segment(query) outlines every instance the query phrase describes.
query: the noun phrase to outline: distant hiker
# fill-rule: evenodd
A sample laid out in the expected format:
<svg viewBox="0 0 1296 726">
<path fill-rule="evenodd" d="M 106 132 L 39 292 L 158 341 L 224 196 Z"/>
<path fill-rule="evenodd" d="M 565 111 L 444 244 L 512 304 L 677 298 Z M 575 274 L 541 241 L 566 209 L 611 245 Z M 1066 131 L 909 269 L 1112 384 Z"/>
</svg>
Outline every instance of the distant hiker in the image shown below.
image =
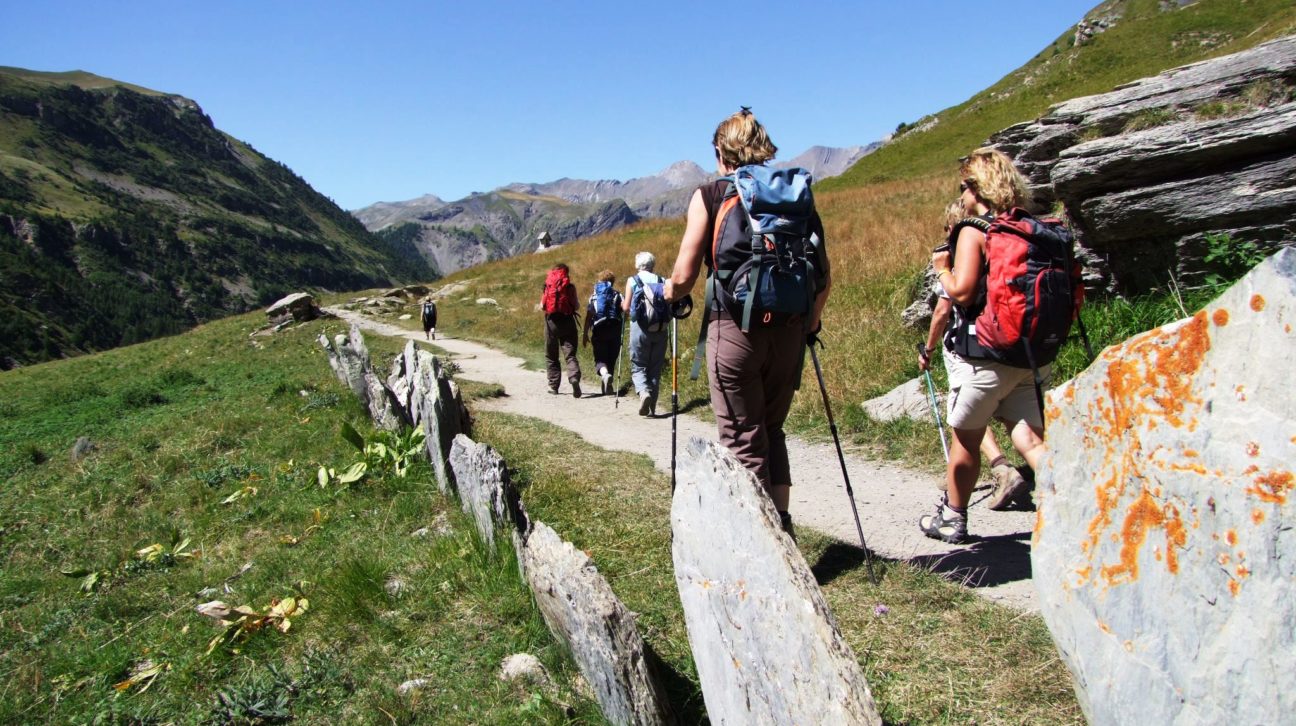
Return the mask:
<svg viewBox="0 0 1296 726">
<path fill-rule="evenodd" d="M 613 375 L 620 352 L 622 336 L 623 296 L 614 286 L 615 276 L 611 270 L 602 270 L 597 276 L 594 291 L 588 301 L 582 340 L 586 346 L 593 340 L 593 355 L 596 371 L 602 381 L 602 394 L 607 395 L 613 394 Z"/>
<path fill-rule="evenodd" d="M 630 345 L 631 378 L 640 400 L 639 416 L 653 416 L 660 388 L 660 380 L 666 357 L 671 314 L 669 305 L 664 296 L 664 278 L 654 273 L 655 256 L 645 250 L 635 256 L 636 273 L 628 278 L 623 303 L 623 311 L 628 314 L 631 322 Z"/>
<path fill-rule="evenodd" d="M 425 332 L 425 339 L 435 340 L 435 330 L 437 323 L 437 308 L 433 299 L 430 296 L 424 299 L 421 308 L 421 320 L 423 328 Z"/>
<path fill-rule="evenodd" d="M 666 294 L 667 300 L 679 300 L 693 288 L 704 261 L 709 270 L 707 303 L 704 307 L 705 355 L 712 404 L 721 441 L 761 482 L 779 513 L 785 530 L 793 532 L 788 508 L 792 481 L 783 426 L 799 382 L 807 344 L 818 333 L 831 282 L 823 247 L 824 231 L 809 191 L 810 176 L 802 170 L 778 170 L 763 166 L 778 150 L 748 108 L 720 122 L 713 136 L 718 171 L 724 178 L 701 185 L 690 198 L 686 227 Z M 794 196 L 756 213 L 755 204 L 768 200 L 776 177 L 778 187 Z M 750 269 L 770 272 L 775 264 L 784 264 L 778 275 L 754 275 L 761 284 L 749 295 Z M 793 229 L 797 234 L 772 234 L 773 229 L 752 230 L 752 218 L 762 225 L 778 221 L 780 232 Z M 762 233 L 768 254 L 753 255 L 753 232 Z M 796 208 L 797 216 L 791 220 L 779 212 Z"/>
<path fill-rule="evenodd" d="M 992 429 L 987 428 L 979 449 L 990 463 L 994 485 L 988 501 L 988 507 L 992 510 L 1004 510 L 1028 490 L 1028 484 L 1017 469 L 1008 462 L 997 442 Z M 963 383 L 955 377 L 968 371 L 968 366 L 959 365 L 951 360 L 952 352 L 942 344 L 950 322 L 953 303 L 941 284 L 937 282 L 934 287 L 938 298 L 933 314 L 924 348 L 919 354 L 918 361 L 920 370 L 927 371 L 930 367 L 932 354 L 939 348 L 943 358 L 951 391 L 960 388 Z M 944 229 L 947 244 L 954 242 L 948 238 L 956 231 L 958 223 L 966 217 L 961 200 L 956 200 L 946 208 Z M 954 398 L 952 394 L 947 399 L 947 419 L 951 412 Z"/>
<path fill-rule="evenodd" d="M 952 321 L 945 336 L 951 385 L 947 419 L 953 433 L 946 476 L 946 490 L 934 514 L 921 517 L 918 525 L 926 536 L 957 544 L 967 541 L 967 506 L 980 470 L 979 448 L 991 417 L 999 418 L 1009 430 L 1012 443 L 1034 470 L 1044 450 L 1042 416 L 1036 395 L 1034 374 L 1030 368 L 1017 367 L 989 358 L 994 353 L 979 346 L 975 320 L 987 303 L 987 234 L 984 220 L 1025 206 L 1027 185 L 1007 155 L 988 147 L 975 150 L 963 161 L 960 171 L 960 201 L 966 218 L 951 234 L 953 249 L 933 252 L 932 265 L 945 292 L 952 300 Z M 1052 369 L 1047 362 L 1037 366 L 1045 388 Z M 1014 492 L 1003 492 L 1005 499 Z"/>
<path fill-rule="evenodd" d="M 569 269 L 566 264 L 558 263 L 548 271 L 540 304 L 545 316 L 545 354 L 550 394 L 558 395 L 561 378 L 559 359 L 560 348 L 566 363 L 566 373 L 574 397 L 579 398 L 581 373 L 577 355 L 579 336 L 576 319 L 578 307 L 576 289 L 569 276 Z"/>
</svg>

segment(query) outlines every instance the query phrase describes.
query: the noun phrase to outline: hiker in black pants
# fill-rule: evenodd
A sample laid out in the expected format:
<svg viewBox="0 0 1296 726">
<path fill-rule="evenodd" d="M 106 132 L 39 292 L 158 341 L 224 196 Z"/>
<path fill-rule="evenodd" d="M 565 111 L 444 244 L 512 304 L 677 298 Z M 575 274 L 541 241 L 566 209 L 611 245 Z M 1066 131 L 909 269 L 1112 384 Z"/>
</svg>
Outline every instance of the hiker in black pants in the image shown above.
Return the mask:
<svg viewBox="0 0 1296 726">
<path fill-rule="evenodd" d="M 603 270 L 598 274 L 593 292 L 587 304 L 583 335 L 583 342 L 587 347 L 593 340 L 593 355 L 596 371 L 602 382 L 602 393 L 607 396 L 613 393 L 613 376 L 620 353 L 622 336 L 622 296 L 614 286 L 615 276 L 611 270 Z"/>
<path fill-rule="evenodd" d="M 559 365 L 560 350 L 566 362 L 566 372 L 574 397 L 579 398 L 581 394 L 580 384 L 581 374 L 577 353 L 579 338 L 577 322 L 577 296 L 574 284 L 570 280 L 567 264 L 560 263 L 551 268 L 546 278 L 541 301 L 541 307 L 545 315 L 545 352 L 549 390 L 551 394 L 558 394 L 562 375 Z"/>
<path fill-rule="evenodd" d="M 421 320 L 423 328 L 425 332 L 425 339 L 435 340 L 435 329 L 437 325 L 437 306 L 430 296 L 423 301 L 421 308 Z"/>
</svg>

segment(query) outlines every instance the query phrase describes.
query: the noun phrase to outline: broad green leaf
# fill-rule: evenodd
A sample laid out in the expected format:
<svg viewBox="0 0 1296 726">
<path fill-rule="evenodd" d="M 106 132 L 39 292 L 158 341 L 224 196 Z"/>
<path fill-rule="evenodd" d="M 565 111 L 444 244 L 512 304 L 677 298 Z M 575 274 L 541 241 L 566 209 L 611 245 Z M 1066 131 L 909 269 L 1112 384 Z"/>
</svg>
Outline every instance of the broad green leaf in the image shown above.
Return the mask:
<svg viewBox="0 0 1296 726">
<path fill-rule="evenodd" d="M 337 477 L 337 481 L 342 484 L 348 484 L 363 478 L 367 471 L 368 467 L 364 461 L 355 463 L 343 473 Z"/>
</svg>

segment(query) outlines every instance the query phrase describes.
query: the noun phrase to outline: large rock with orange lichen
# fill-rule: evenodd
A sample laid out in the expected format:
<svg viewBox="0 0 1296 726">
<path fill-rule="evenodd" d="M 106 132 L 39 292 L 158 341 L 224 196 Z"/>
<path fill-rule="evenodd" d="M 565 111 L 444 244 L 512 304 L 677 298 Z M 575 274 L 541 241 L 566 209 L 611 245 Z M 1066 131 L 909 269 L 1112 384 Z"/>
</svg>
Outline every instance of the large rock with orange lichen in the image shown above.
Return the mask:
<svg viewBox="0 0 1296 726">
<path fill-rule="evenodd" d="M 1271 257 L 1202 312 L 1106 350 L 1088 370 L 1051 394 L 1047 416 L 1049 453 L 1039 473 L 1041 500 L 1031 561 L 1044 617 L 1073 676 L 1080 702 L 1090 723 L 1277 723 L 1290 721 L 1296 707 L 1290 666 L 1296 662 L 1296 493 L 1292 472 L 1296 456 L 1296 392 L 1291 372 L 1296 353 L 1296 250 L 1286 249 Z"/>
</svg>

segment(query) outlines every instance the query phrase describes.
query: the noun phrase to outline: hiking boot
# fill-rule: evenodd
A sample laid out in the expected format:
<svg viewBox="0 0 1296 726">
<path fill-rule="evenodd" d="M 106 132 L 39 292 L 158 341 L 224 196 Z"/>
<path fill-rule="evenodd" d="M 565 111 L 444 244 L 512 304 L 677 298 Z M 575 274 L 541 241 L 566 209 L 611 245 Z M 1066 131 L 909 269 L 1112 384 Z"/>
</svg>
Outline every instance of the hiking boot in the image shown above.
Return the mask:
<svg viewBox="0 0 1296 726">
<path fill-rule="evenodd" d="M 548 393 L 552 395 L 559 395 L 559 389 L 556 387 L 551 387 L 548 389 Z"/>
<path fill-rule="evenodd" d="M 578 382 L 571 382 L 572 392 L 573 398 L 581 398 L 581 391 L 580 386 Z"/>
<path fill-rule="evenodd" d="M 602 382 L 602 393 L 605 395 L 611 395 L 613 392 L 613 385 L 611 373 L 605 371 L 601 374 Z"/>
<path fill-rule="evenodd" d="M 1015 467 L 1005 463 L 993 466 L 991 470 L 991 474 L 994 481 L 992 490 L 988 500 L 988 508 L 995 511 L 1002 511 L 1009 508 L 1012 504 L 1028 491 L 1028 484 Z"/>
<path fill-rule="evenodd" d="M 920 517 L 919 524 L 921 531 L 928 537 L 940 540 L 950 544 L 964 544 L 967 539 L 967 520 L 966 515 L 961 515 L 948 507 L 946 498 L 942 497 L 934 514 Z"/>
<path fill-rule="evenodd" d="M 794 529 L 792 518 L 789 512 L 781 511 L 779 513 L 781 528 L 795 542 L 797 540 Z"/>
<path fill-rule="evenodd" d="M 652 410 L 652 398 L 645 393 L 640 393 L 640 406 L 638 412 L 640 416 L 649 416 Z"/>
</svg>

